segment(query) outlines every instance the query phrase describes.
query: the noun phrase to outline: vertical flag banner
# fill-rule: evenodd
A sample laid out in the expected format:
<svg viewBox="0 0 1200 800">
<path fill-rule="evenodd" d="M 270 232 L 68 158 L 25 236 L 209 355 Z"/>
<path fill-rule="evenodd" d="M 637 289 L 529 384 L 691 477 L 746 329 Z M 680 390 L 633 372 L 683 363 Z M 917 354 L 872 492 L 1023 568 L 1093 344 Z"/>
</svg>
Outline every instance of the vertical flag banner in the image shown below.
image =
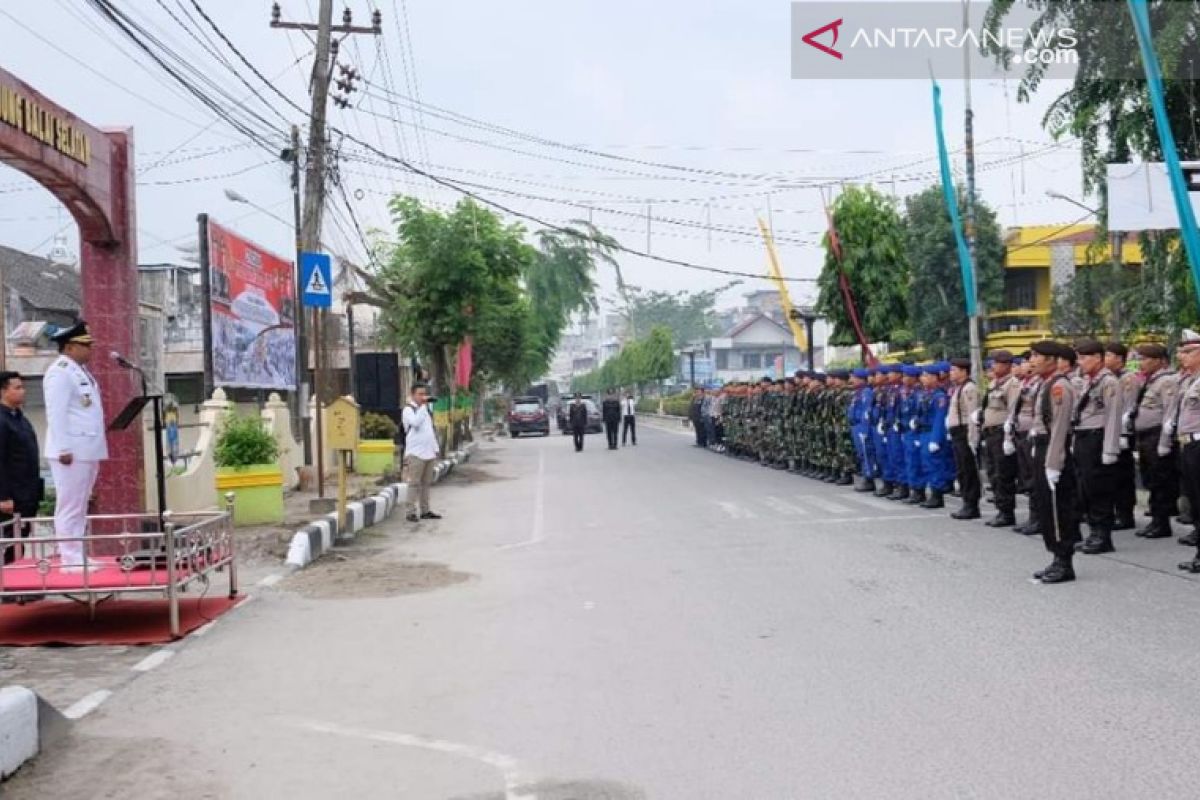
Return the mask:
<svg viewBox="0 0 1200 800">
<path fill-rule="evenodd" d="M 213 381 L 216 386 L 261 389 L 294 389 L 296 385 L 295 299 L 292 262 L 270 253 L 251 242 L 210 221 L 208 227 L 210 276 L 209 274 Z"/>
<path fill-rule="evenodd" d="M 465 388 L 469 387 L 473 364 L 473 357 L 472 340 L 468 337 L 460 346 L 458 350 L 456 362 L 455 384 L 459 387 Z"/>
<path fill-rule="evenodd" d="M 1180 226 L 1180 230 L 1196 290 L 1200 301 L 1200 234 L 1197 230 L 1197 220 L 1190 200 L 1187 183 L 1184 177 L 1176 143 L 1166 112 L 1161 70 L 1153 45 L 1148 9 L 1145 0 L 1127 0 L 1134 25 L 1141 53 L 1156 126 Z"/>
<path fill-rule="evenodd" d="M 933 100 L 936 134 L 943 192 L 955 237 L 968 318 L 976 315 L 976 289 L 971 266 L 970 254 L 964 235 L 955 188 L 952 180 L 948 154 L 943 131 L 943 119 L 940 86 L 933 80 Z"/>
</svg>

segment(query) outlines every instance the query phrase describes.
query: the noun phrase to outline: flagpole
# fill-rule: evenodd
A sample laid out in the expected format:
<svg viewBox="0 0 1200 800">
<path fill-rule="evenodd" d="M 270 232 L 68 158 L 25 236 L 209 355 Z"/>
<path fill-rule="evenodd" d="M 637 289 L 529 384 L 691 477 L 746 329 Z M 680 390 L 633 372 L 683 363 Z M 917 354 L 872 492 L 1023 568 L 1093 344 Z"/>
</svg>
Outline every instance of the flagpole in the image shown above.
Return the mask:
<svg viewBox="0 0 1200 800">
<path fill-rule="evenodd" d="M 978 282 L 976 236 L 976 195 L 973 114 L 971 98 L 971 48 L 963 47 L 965 106 L 965 150 L 967 191 L 966 196 L 966 234 L 971 280 L 969 290 L 976 293 L 967 306 L 973 310 L 968 319 L 970 356 L 973 374 L 977 380 L 982 376 L 982 355 L 980 337 L 980 315 L 977 290 Z M 970 29 L 969 0 L 962 0 L 964 37 Z"/>
</svg>

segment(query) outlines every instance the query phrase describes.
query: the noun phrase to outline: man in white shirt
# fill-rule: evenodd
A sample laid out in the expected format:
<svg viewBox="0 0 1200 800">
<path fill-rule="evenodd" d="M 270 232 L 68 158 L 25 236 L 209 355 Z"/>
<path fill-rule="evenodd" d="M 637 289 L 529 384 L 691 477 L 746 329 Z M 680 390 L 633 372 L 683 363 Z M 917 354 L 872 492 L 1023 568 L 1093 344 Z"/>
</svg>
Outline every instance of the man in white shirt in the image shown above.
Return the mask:
<svg viewBox="0 0 1200 800">
<path fill-rule="evenodd" d="M 411 391 L 409 400 L 401 414 L 405 435 L 405 464 L 407 469 L 408 497 L 407 521 L 416 522 L 422 519 L 441 519 L 441 516 L 431 511 L 429 501 L 429 489 L 432 482 L 440 450 L 433 419 L 428 407 L 428 392 L 425 384 L 416 384 Z"/>
<path fill-rule="evenodd" d="M 637 443 L 636 426 L 636 402 L 631 392 L 627 392 L 622 404 L 623 419 L 622 432 L 622 446 L 625 446 L 628 434 L 632 436 L 632 443 L 635 447 Z"/>
<path fill-rule="evenodd" d="M 98 383 L 85 366 L 91 360 L 93 340 L 84 321 L 51 336 L 58 346 L 61 355 L 51 365 L 43 379 L 47 426 L 44 454 L 49 464 L 56 494 L 54 529 L 59 542 L 60 570 L 76 572 L 83 570 L 86 557 L 83 538 L 87 535 L 87 512 L 100 465 L 108 456 L 104 413 Z"/>
</svg>

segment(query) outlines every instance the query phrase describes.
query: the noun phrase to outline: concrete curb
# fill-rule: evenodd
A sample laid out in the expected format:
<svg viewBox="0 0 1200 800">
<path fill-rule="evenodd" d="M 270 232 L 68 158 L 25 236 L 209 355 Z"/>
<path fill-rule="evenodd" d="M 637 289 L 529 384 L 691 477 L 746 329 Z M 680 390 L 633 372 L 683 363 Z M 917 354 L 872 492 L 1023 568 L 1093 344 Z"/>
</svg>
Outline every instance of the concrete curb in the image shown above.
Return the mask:
<svg viewBox="0 0 1200 800">
<path fill-rule="evenodd" d="M 38 699 L 35 693 L 26 688 L 18 686 L 0 687 L 0 781 L 12 775 L 27 761 L 37 755 L 39 750 L 38 711 Z"/>
</svg>

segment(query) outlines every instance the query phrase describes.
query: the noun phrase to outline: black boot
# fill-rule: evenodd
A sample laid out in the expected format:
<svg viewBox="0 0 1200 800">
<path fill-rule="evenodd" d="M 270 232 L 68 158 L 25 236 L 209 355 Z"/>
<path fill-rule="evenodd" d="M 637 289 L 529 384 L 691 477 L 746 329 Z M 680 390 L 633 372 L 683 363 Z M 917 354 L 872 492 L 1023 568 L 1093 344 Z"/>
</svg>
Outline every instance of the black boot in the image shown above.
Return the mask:
<svg viewBox="0 0 1200 800">
<path fill-rule="evenodd" d="M 862 493 L 874 492 L 875 488 L 874 480 L 870 478 L 862 478 L 855 486 L 855 491 Z"/>
<path fill-rule="evenodd" d="M 920 506 L 926 509 L 939 509 L 944 508 L 944 494 L 942 490 L 934 489 L 930 491 L 928 498 Z"/>
<path fill-rule="evenodd" d="M 1002 528 L 1014 526 L 1016 522 L 1015 518 L 1012 512 L 1005 512 L 1001 511 L 992 519 L 985 523 L 988 526 L 994 528 Z"/>
<path fill-rule="evenodd" d="M 1136 528 L 1136 523 L 1131 513 L 1127 516 L 1123 515 L 1116 518 L 1113 525 L 1112 530 L 1117 531 L 1132 530 Z"/>
<path fill-rule="evenodd" d="M 853 479 L 850 473 L 843 473 L 840 477 L 836 475 L 830 481 L 839 486 L 847 486 L 853 484 Z"/>
<path fill-rule="evenodd" d="M 980 518 L 981 514 L 977 505 L 968 506 L 964 504 L 961 508 L 950 515 L 953 519 L 960 520 L 971 520 Z"/>
<path fill-rule="evenodd" d="M 1194 574 L 1200 574 L 1200 551 L 1198 551 L 1196 557 L 1190 562 L 1183 562 L 1178 565 L 1179 569 Z"/>
<path fill-rule="evenodd" d="M 1177 541 L 1182 545 L 1189 546 L 1200 546 L 1200 535 L 1194 530 L 1189 533 L 1179 537 Z"/>
<path fill-rule="evenodd" d="M 1150 539 L 1170 538 L 1174 535 L 1169 517 L 1155 518 L 1150 525 L 1142 531 L 1139 531 L 1137 535 Z"/>
<path fill-rule="evenodd" d="M 1090 535 L 1079 550 L 1085 554 L 1093 555 L 1113 552 L 1114 549 L 1111 538 L 1111 531 L 1101 526 L 1092 526 L 1090 530 Z"/>
<path fill-rule="evenodd" d="M 888 499 L 895 501 L 906 501 L 910 495 L 910 490 L 908 486 L 901 484 L 897 484 L 893 493 Z"/>
<path fill-rule="evenodd" d="M 885 498 L 892 494 L 894 490 L 894 484 L 890 481 L 884 480 L 875 492 L 875 497 Z"/>
<path fill-rule="evenodd" d="M 1049 565 L 1034 573 L 1033 572 L 1033 577 L 1038 580 L 1040 580 L 1060 563 L 1060 558 L 1056 555 Z"/>
<path fill-rule="evenodd" d="M 1040 525 L 1035 519 L 1031 519 L 1022 530 L 1022 533 L 1027 536 L 1040 536 L 1042 532 Z"/>
<path fill-rule="evenodd" d="M 1056 584 L 1074 581 L 1076 577 L 1073 569 L 1072 556 L 1058 557 L 1041 575 L 1039 579 L 1043 584 Z"/>
<path fill-rule="evenodd" d="M 924 503 L 926 499 L 926 493 L 924 488 L 912 489 L 909 499 L 905 502 L 910 505 L 920 505 Z"/>
</svg>

